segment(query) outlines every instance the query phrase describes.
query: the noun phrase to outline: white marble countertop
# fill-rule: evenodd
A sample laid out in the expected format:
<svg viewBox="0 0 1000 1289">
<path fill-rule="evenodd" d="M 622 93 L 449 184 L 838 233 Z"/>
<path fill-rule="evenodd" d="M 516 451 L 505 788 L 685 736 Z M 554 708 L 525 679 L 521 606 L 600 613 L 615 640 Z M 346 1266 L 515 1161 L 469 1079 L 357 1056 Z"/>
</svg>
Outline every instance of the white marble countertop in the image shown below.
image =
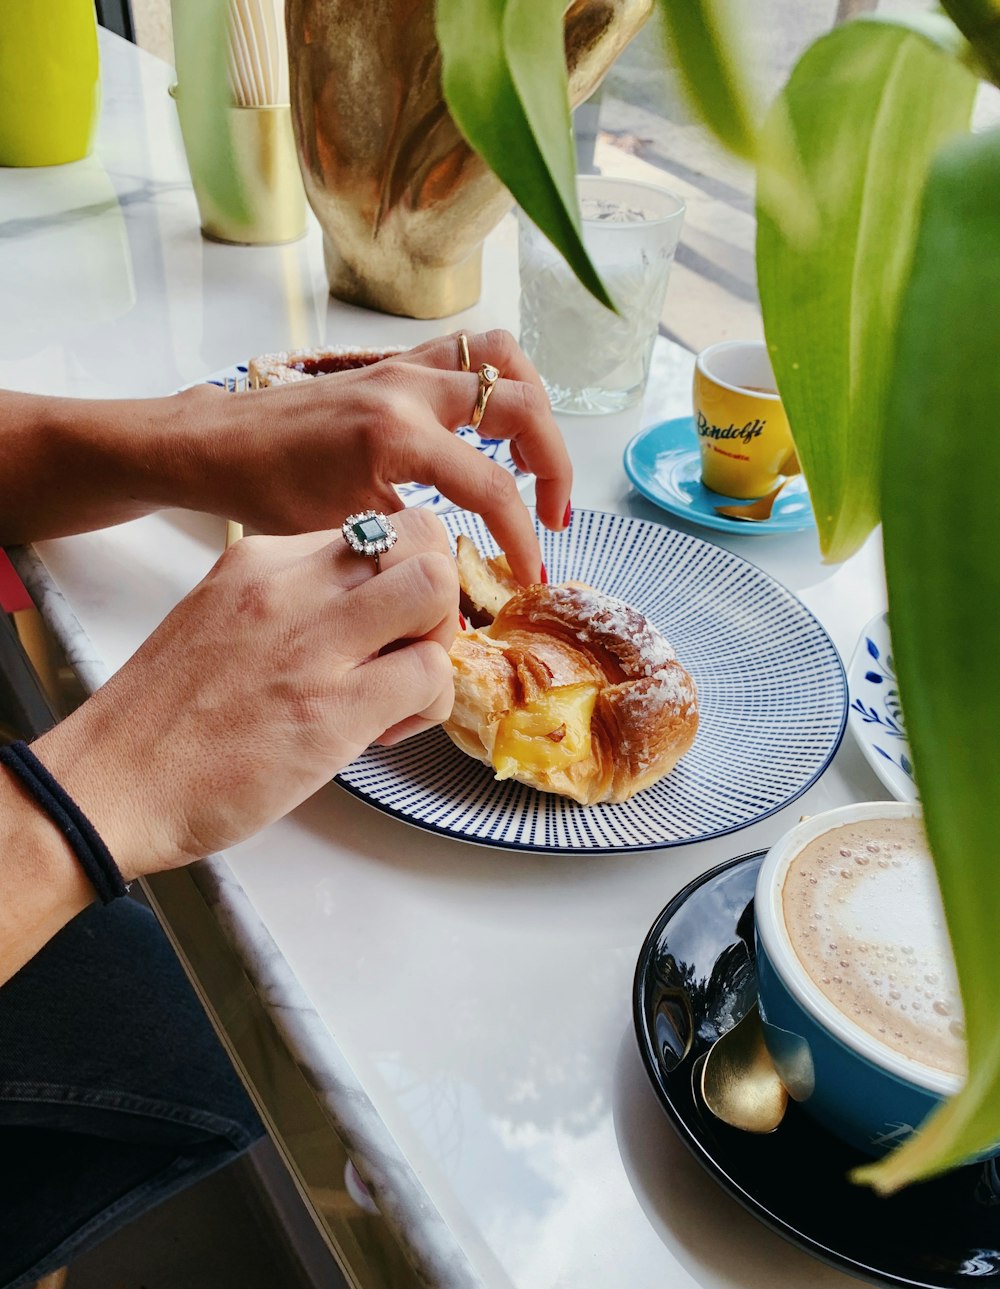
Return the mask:
<svg viewBox="0 0 1000 1289">
<path fill-rule="evenodd" d="M 718 1189 L 677 1141 L 645 1078 L 631 1028 L 631 981 L 639 948 L 659 909 L 692 877 L 728 857 L 768 844 L 802 813 L 885 794 L 848 735 L 831 767 L 806 795 L 778 815 L 732 836 L 682 848 L 616 856 L 560 857 L 500 852 L 424 833 L 379 813 L 332 784 L 282 822 L 203 868 L 199 878 L 242 951 L 249 974 L 333 1115 L 383 1211 L 428 1283 L 508 1289 L 775 1286 L 848 1284 L 848 1279 L 783 1242 Z M 328 299 L 317 228 L 289 247 L 235 248 L 202 241 L 163 63 L 102 34 L 104 109 L 96 154 L 85 162 L 49 170 L 0 172 L 1 386 L 60 394 L 108 397 L 164 393 L 259 352 L 319 343 L 410 343 L 445 330 L 516 324 L 516 259 L 510 221 L 488 241 L 483 301 L 458 318 L 434 324 L 387 318 Z M 19 561 L 90 687 L 118 667 L 208 567 L 221 549 L 223 524 L 207 517 L 174 511 L 92 535 L 44 543 Z M 698 533 L 756 562 L 798 594 L 848 658 L 864 623 L 885 605 L 877 536 L 845 567 L 822 566 L 814 533 L 778 538 Z M 633 493 L 621 469 L 621 450 L 641 425 L 687 411 L 692 357 L 662 340 L 642 413 L 563 421 L 575 466 L 574 506 L 615 510 L 675 522 Z"/>
</svg>

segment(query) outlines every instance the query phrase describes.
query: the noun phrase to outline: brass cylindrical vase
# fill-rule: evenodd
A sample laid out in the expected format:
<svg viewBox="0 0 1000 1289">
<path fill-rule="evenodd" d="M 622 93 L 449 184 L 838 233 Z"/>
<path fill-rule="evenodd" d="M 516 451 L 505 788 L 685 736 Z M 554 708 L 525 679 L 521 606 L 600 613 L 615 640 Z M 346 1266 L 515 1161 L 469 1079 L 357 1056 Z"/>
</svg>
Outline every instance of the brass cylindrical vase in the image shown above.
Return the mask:
<svg viewBox="0 0 1000 1289">
<path fill-rule="evenodd" d="M 278 244 L 295 240 L 304 235 L 306 220 L 306 202 L 295 148 L 289 105 L 233 106 L 228 111 L 234 163 L 248 214 L 245 220 L 237 220 L 231 213 L 221 209 L 196 175 L 192 174 L 203 234 L 212 240 L 245 245 Z"/>
<path fill-rule="evenodd" d="M 326 265 L 332 294 L 347 301 L 398 315 L 426 318 L 444 317 L 474 304 L 479 297 L 482 242 L 511 204 L 511 196 L 465 141 L 448 112 L 441 90 L 441 61 L 434 30 L 434 0 L 286 0 L 293 123 L 307 197 L 323 229 Z M 652 9 L 652 0 L 574 0 L 565 13 L 571 101 L 582 102 Z"/>
</svg>

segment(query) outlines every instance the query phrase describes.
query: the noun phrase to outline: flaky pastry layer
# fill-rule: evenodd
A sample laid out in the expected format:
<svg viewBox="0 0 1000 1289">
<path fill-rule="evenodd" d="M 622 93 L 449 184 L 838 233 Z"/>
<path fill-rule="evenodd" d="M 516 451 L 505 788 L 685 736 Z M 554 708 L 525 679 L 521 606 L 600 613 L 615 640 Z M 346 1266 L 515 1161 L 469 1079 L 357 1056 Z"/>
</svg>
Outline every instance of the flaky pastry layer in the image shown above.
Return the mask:
<svg viewBox="0 0 1000 1289">
<path fill-rule="evenodd" d="M 699 724 L 696 685 L 660 632 L 641 614 L 619 600 L 585 587 L 536 585 L 514 592 L 487 626 L 460 632 L 451 650 L 457 702 L 445 729 L 460 748 L 498 770 L 498 777 L 512 777 L 542 791 L 563 794 L 583 804 L 623 801 L 667 774 L 690 747 Z M 590 728 L 583 744 L 577 736 L 585 721 Z"/>
<path fill-rule="evenodd" d="M 371 365 L 401 351 L 397 348 L 375 350 L 345 346 L 331 346 L 322 348 L 266 354 L 250 359 L 248 366 L 249 381 L 252 388 L 286 384 Z"/>
</svg>

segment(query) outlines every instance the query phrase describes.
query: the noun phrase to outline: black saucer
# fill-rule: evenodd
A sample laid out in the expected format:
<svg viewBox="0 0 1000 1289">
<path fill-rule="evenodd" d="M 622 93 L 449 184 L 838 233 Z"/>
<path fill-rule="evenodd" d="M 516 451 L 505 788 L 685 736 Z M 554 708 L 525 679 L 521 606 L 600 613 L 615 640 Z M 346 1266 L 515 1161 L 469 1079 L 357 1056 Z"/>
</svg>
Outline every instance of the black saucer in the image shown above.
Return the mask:
<svg viewBox="0 0 1000 1289">
<path fill-rule="evenodd" d="M 638 960 L 633 991 L 633 1016 L 641 1054 L 655 1091 L 679 1135 L 700 1162 L 730 1194 L 779 1234 L 837 1268 L 877 1284 L 923 1289 L 971 1289 L 971 1283 L 1000 1283 L 1000 1189 L 995 1162 L 963 1168 L 885 1199 L 847 1181 L 847 1173 L 862 1157 L 820 1128 L 793 1102 L 777 1132 L 761 1137 L 727 1127 L 707 1111 L 693 1091 L 691 1066 L 717 1037 L 743 1016 L 756 995 L 753 943 L 752 898 L 763 851 L 722 864 L 689 885 L 662 911 L 648 934 Z"/>
</svg>

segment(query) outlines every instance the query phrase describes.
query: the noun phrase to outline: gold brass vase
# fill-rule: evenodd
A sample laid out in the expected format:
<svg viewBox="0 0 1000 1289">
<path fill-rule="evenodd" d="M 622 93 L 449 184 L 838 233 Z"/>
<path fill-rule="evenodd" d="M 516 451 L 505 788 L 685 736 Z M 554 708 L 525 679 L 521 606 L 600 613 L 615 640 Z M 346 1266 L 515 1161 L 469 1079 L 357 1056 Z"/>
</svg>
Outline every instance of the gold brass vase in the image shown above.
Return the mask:
<svg viewBox="0 0 1000 1289">
<path fill-rule="evenodd" d="M 482 242 L 513 202 L 508 192 L 467 144 L 450 115 L 441 93 L 441 59 L 435 36 L 433 0 L 286 0 L 293 125 L 307 197 L 322 227 L 330 292 L 340 299 L 389 313 L 420 318 L 440 318 L 475 304 L 480 292 Z M 572 0 L 565 17 L 571 103 L 575 106 L 592 92 L 611 63 L 649 15 L 653 0 Z"/>
<path fill-rule="evenodd" d="M 228 109 L 228 125 L 234 166 L 245 204 L 245 217 L 241 218 L 219 205 L 196 166 L 191 171 L 203 235 L 210 240 L 241 245 L 267 245 L 287 243 L 301 238 L 306 230 L 306 206 L 292 134 L 288 104 L 233 106 Z"/>
</svg>

